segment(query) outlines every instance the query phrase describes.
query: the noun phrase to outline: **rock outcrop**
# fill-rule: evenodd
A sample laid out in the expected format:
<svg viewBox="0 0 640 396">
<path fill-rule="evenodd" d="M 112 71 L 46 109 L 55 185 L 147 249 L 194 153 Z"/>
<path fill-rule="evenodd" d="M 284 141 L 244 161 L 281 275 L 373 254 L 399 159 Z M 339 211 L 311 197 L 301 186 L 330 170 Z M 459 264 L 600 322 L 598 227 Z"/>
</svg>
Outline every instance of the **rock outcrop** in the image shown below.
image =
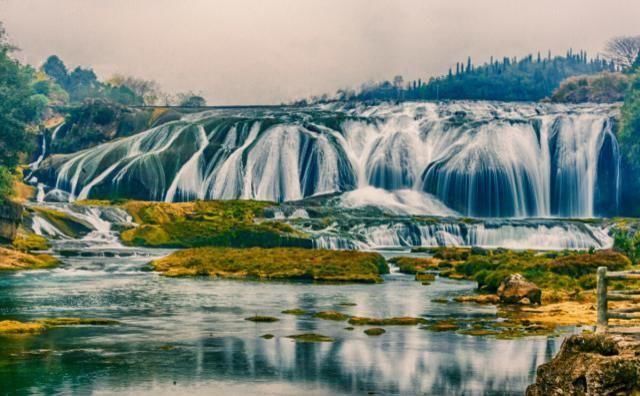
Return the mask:
<svg viewBox="0 0 640 396">
<path fill-rule="evenodd" d="M 510 275 L 502 281 L 498 288 L 497 293 L 502 303 L 513 304 L 541 304 L 541 289 L 536 285 L 528 280 L 520 274 L 516 274 Z"/>
<path fill-rule="evenodd" d="M 583 395 L 587 396 L 606 395 L 622 395 L 637 394 L 640 390 L 640 340 L 618 335 L 591 335 L 575 335 L 566 339 L 556 357 L 551 361 L 538 367 L 535 384 L 529 386 L 526 391 L 526 396 Z"/>
<path fill-rule="evenodd" d="M 18 228 L 21 222 L 22 218 L 23 207 L 19 204 L 11 202 L 7 202 L 0 204 L 0 243 L 11 243 L 15 238 L 17 234 Z"/>
</svg>

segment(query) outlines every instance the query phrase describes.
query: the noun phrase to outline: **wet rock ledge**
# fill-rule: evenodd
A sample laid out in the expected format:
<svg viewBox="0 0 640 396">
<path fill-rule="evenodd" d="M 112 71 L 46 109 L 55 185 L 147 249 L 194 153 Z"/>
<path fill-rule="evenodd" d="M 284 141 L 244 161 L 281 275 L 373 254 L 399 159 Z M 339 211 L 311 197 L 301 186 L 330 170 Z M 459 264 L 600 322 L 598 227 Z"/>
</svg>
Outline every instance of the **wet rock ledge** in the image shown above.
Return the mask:
<svg viewBox="0 0 640 396">
<path fill-rule="evenodd" d="M 538 367 L 535 384 L 529 386 L 526 391 L 526 396 L 585 395 L 634 395 L 640 393 L 640 336 L 604 335 L 585 334 L 571 336 L 564 341 L 559 352 L 553 360 Z"/>
<path fill-rule="evenodd" d="M 5 242 L 10 243 L 15 239 L 19 225 L 20 225 L 22 218 L 23 207 L 19 204 L 8 201 L 0 204 L 0 243 Z"/>
</svg>

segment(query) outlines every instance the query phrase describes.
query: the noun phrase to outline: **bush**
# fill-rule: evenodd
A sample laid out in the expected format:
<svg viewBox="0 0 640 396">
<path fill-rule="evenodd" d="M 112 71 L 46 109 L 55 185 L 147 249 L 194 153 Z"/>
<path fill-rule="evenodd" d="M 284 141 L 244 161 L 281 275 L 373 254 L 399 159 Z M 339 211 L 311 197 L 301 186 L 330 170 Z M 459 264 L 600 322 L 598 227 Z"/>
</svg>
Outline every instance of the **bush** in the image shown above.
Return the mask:
<svg viewBox="0 0 640 396">
<path fill-rule="evenodd" d="M 624 254 L 635 264 L 640 260 L 640 232 L 625 231 L 619 230 L 614 233 L 614 249 Z"/>
<path fill-rule="evenodd" d="M 6 167 L 0 166 L 0 203 L 2 203 L 9 199 L 13 194 L 13 176 Z"/>
<path fill-rule="evenodd" d="M 554 92 L 551 98 L 552 102 L 571 103 L 582 103 L 586 102 L 605 103 L 618 102 L 624 100 L 625 94 L 630 85 L 629 78 L 625 75 L 621 73 L 612 73 L 607 72 L 591 76 L 581 76 L 571 77 L 563 81 L 560 85 Z"/>
<path fill-rule="evenodd" d="M 625 269 L 631 266 L 630 260 L 620 253 L 610 250 L 596 252 L 592 254 L 586 253 L 572 255 L 556 259 L 549 264 L 549 269 L 556 274 L 565 275 L 575 278 L 579 278 L 585 275 L 594 274 L 599 266 L 606 266 L 611 271 L 616 271 Z"/>
</svg>

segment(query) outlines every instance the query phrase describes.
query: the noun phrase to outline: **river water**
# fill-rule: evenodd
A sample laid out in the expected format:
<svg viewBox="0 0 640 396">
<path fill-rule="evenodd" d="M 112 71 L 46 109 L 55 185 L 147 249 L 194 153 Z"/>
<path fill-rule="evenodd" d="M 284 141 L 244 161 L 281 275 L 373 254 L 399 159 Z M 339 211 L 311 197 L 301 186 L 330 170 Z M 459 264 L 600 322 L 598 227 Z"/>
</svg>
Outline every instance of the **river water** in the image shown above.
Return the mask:
<svg viewBox="0 0 640 396">
<path fill-rule="evenodd" d="M 549 360 L 559 347 L 562 337 L 543 337 L 508 340 L 433 332 L 414 327 L 386 327 L 387 332 L 378 338 L 365 335 L 362 327 L 346 330 L 347 323 L 281 314 L 282 310 L 296 308 L 312 311 L 335 310 L 354 315 L 374 317 L 421 316 L 426 318 L 451 317 L 495 317 L 495 307 L 431 302 L 435 298 L 447 298 L 472 292 L 474 283 L 439 279 L 429 286 L 423 286 L 410 276 L 392 272 L 382 284 L 316 284 L 297 282 L 260 282 L 162 277 L 145 269 L 147 262 L 169 251 L 124 248 L 110 242 L 67 241 L 57 243 L 55 249 L 62 250 L 74 246 L 82 256 L 63 258 L 64 264 L 57 269 L 0 274 L 0 319 L 29 320 L 50 317 L 111 318 L 121 323 L 115 326 L 87 326 L 54 328 L 40 335 L 0 338 L 0 394 L 204 394 L 323 395 L 340 394 L 519 394 L 533 381 L 537 365 Z M 319 333 L 335 338 L 333 343 L 297 343 L 285 336 L 309 332 Z M 243 319 L 255 314 L 276 316 L 281 320 L 274 323 L 253 323 Z M 267 333 L 275 335 L 272 339 L 260 338 Z"/>
</svg>

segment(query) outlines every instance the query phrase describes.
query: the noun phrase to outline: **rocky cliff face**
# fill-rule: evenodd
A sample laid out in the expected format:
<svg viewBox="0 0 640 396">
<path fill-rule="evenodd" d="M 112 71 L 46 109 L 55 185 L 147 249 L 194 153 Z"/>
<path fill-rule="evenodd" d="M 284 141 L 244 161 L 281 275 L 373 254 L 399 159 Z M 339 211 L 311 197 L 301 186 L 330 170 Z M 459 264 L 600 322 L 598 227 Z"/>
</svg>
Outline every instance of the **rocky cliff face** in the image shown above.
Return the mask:
<svg viewBox="0 0 640 396">
<path fill-rule="evenodd" d="M 551 361 L 538 367 L 536 379 L 536 383 L 528 387 L 526 396 L 585 395 L 627 395 L 640 393 L 640 339 L 631 337 L 625 337 L 618 335 L 575 335 L 566 339 L 556 357 Z"/>
<path fill-rule="evenodd" d="M 0 243 L 5 242 L 11 242 L 15 239 L 17 231 L 22 219 L 23 206 L 11 202 L 7 202 L 0 205 Z"/>
</svg>

